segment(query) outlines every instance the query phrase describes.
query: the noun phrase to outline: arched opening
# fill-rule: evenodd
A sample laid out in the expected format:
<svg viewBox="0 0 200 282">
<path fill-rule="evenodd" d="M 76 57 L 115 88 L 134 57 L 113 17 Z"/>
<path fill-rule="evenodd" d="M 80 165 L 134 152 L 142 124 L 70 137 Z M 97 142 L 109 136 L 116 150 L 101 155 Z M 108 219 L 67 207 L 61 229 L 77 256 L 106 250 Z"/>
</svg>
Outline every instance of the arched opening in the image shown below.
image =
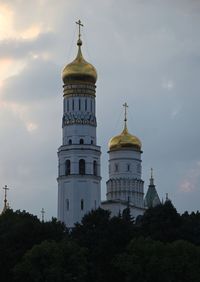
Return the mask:
<svg viewBox="0 0 200 282">
<path fill-rule="evenodd" d="M 93 161 L 93 175 L 97 176 L 97 162 L 95 161 Z"/>
<path fill-rule="evenodd" d="M 84 201 L 85 200 L 81 199 L 81 210 L 85 209 L 84 208 Z"/>
<path fill-rule="evenodd" d="M 81 109 L 81 100 L 79 98 L 79 112 Z"/>
<path fill-rule="evenodd" d="M 69 211 L 69 199 L 66 199 L 66 210 Z"/>
<path fill-rule="evenodd" d="M 85 111 L 87 111 L 87 99 L 85 99 Z"/>
<path fill-rule="evenodd" d="M 72 144 L 72 140 L 70 139 L 69 138 L 68 144 L 71 145 Z"/>
<path fill-rule="evenodd" d="M 91 144 L 93 145 L 93 140 L 91 140 Z"/>
<path fill-rule="evenodd" d="M 71 171 L 71 164 L 70 160 L 66 160 L 65 165 L 65 175 L 70 175 Z"/>
<path fill-rule="evenodd" d="M 90 102 L 90 110 L 92 113 L 92 99 Z"/>
<path fill-rule="evenodd" d="M 79 174 L 81 175 L 85 175 L 85 160 L 84 159 L 80 159 L 79 162 Z"/>
<path fill-rule="evenodd" d="M 79 144 L 84 144 L 84 139 L 81 138 L 79 141 Z"/>
</svg>

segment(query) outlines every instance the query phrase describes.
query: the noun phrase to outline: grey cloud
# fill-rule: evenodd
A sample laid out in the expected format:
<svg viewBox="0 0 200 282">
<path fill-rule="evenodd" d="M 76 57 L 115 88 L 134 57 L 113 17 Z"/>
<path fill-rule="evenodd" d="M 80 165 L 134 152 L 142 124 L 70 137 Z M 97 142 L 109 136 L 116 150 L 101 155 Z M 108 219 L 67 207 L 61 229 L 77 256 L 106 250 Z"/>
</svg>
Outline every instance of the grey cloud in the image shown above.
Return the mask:
<svg viewBox="0 0 200 282">
<path fill-rule="evenodd" d="M 75 20 L 80 17 L 86 27 L 83 33 L 83 53 L 86 59 L 94 64 L 98 71 L 97 98 L 98 143 L 102 146 L 102 174 L 103 178 L 102 189 L 102 197 L 105 198 L 105 183 L 107 179 L 107 145 L 108 139 L 122 131 L 123 123 L 122 102 L 127 101 L 129 105 L 128 118 L 129 131 L 139 137 L 143 144 L 143 177 L 147 187 L 150 167 L 155 167 L 155 179 L 159 193 L 162 197 L 167 191 L 179 211 L 199 209 L 199 193 L 197 189 L 190 194 L 183 194 L 177 188 L 184 176 L 199 158 L 200 133 L 198 128 L 200 99 L 199 90 L 199 59 L 200 55 L 199 46 L 200 42 L 198 37 L 200 22 L 199 11 L 200 1 L 128 1 L 108 1 L 89 1 L 85 2 L 77 1 L 69 5 L 69 1 L 60 1 L 59 5 L 54 1 L 24 1 L 28 12 L 20 14 L 17 5 L 15 18 L 18 28 L 23 28 L 33 22 L 39 21 L 51 26 L 55 34 L 51 33 L 42 36 L 35 41 L 27 43 L 22 42 L 21 49 L 11 49 L 7 54 L 16 53 L 16 57 L 26 58 L 29 52 L 34 50 L 38 52 L 51 49 L 51 61 L 37 60 L 29 60 L 25 69 L 17 76 L 11 78 L 5 82 L 4 99 L 25 104 L 31 109 L 29 119 L 39 124 L 38 131 L 33 135 L 29 135 L 23 126 L 22 121 L 6 113 L 0 117 L 3 122 L 10 121 L 3 129 L 4 136 L 1 147 L 6 149 L 7 143 L 14 148 L 14 154 L 9 154 L 9 147 L 5 154 L 1 151 L 1 163 L 4 173 L 0 172 L 2 181 L 10 181 L 13 186 L 18 186 L 14 193 L 13 205 L 17 208 L 21 206 L 33 212 L 41 210 L 42 202 L 48 201 L 49 214 L 55 215 L 55 209 L 57 200 L 56 191 L 57 159 L 56 154 L 57 148 L 61 143 L 62 89 L 62 83 L 60 77 L 61 65 L 71 61 L 76 53 L 76 33 Z M 174 86 L 171 90 L 162 87 L 163 80 L 172 81 Z M 22 175 L 24 165 L 31 171 L 30 175 Z M 48 8 L 40 4 L 43 2 L 50 3 Z M 178 107 L 177 115 L 172 118 L 172 114 Z M 198 180 L 196 186 L 200 187 Z"/>
<path fill-rule="evenodd" d="M 31 53 L 36 53 L 43 51 L 50 51 L 52 47 L 57 42 L 56 38 L 57 38 L 55 34 L 52 32 L 47 32 L 49 33 L 45 33 L 39 34 L 36 38 L 30 39 L 11 39 L 1 40 L 0 43 L 0 58 L 7 57 L 11 58 L 18 59 L 24 58 Z"/>
<path fill-rule="evenodd" d="M 61 82 L 60 67 L 53 62 L 40 59 L 34 59 L 29 61 L 28 65 L 24 68 L 22 72 L 18 75 L 11 77 L 4 81 L 4 85 L 2 91 L 4 100 L 16 101 L 20 102 L 37 101 L 50 98 L 57 95 L 61 90 Z"/>
</svg>

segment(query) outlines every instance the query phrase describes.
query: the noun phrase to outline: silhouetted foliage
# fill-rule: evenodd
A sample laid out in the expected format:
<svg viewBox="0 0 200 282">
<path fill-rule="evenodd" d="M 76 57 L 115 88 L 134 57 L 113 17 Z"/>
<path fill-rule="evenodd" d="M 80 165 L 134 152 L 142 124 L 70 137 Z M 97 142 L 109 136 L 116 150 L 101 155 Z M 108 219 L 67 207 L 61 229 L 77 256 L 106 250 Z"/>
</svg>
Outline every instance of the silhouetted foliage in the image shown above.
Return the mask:
<svg viewBox="0 0 200 282">
<path fill-rule="evenodd" d="M 141 235 L 145 236 L 146 237 L 148 236 L 155 240 L 158 240 L 166 242 L 172 242 L 172 241 L 180 239 L 180 228 L 182 224 L 181 217 L 177 212 L 175 208 L 169 200 L 162 204 L 157 206 L 153 208 L 149 208 L 144 214 L 140 221 L 141 231 Z"/>
<path fill-rule="evenodd" d="M 10 209 L 9 209 L 0 216 L 0 254 L 1 252 L 0 261 L 0 265 L 1 281 L 12 281 L 12 269 L 14 266 L 25 253 L 29 249 L 33 247 L 33 245 L 37 244 L 45 240 L 55 240 L 59 241 L 63 238 L 65 231 L 64 225 L 58 222 L 53 218 L 51 222 L 43 223 L 36 217 L 24 211 L 18 211 L 14 212 Z"/>
<path fill-rule="evenodd" d="M 181 217 L 183 223 L 181 227 L 180 234 L 181 232 L 181 238 L 185 240 L 189 241 L 197 245 L 200 245 L 200 214 L 198 210 L 196 213 L 192 212 L 189 216 L 188 212 L 185 212 Z"/>
<path fill-rule="evenodd" d="M 171 202 L 167 201 L 163 204 L 147 210 L 144 215 L 135 219 L 135 224 L 128 206 L 123 214 L 112 218 L 110 212 L 100 208 L 85 215 L 80 223 L 76 225 L 70 232 L 59 222 L 55 219 L 49 222 L 41 222 L 37 217 L 25 212 L 8 210 L 0 216 L 0 264 L 1 282 L 25 281 L 32 282 L 57 282 L 73 281 L 90 282 L 133 281 L 137 282 L 154 281 L 171 282 L 176 281 L 200 281 L 200 212 L 188 214 L 187 212 L 180 216 Z"/>
<path fill-rule="evenodd" d="M 87 266 L 86 251 L 73 242 L 64 240 L 60 242 L 50 241 L 52 242 L 43 241 L 40 245 L 36 245 L 30 250 L 25 254 L 21 263 L 17 264 L 14 270 L 14 277 L 16 282 L 61 282 L 65 281 L 78 282 L 84 282 L 86 276 L 87 270 Z"/>
<path fill-rule="evenodd" d="M 88 272 L 88 279 L 91 281 L 112 281 L 116 275 L 111 266 L 111 262 L 114 256 L 119 253 L 123 250 L 134 235 L 135 226 L 133 225 L 131 221 L 125 220 L 121 217 L 111 217 L 110 212 L 99 208 L 100 209 L 91 212 L 83 217 L 81 224 L 77 224 L 73 230 L 71 234 L 72 238 L 78 242 L 82 247 L 86 247 L 89 251 L 89 258 L 90 268 Z"/>
<path fill-rule="evenodd" d="M 197 247 L 186 241 L 176 241 L 172 243 L 164 243 L 143 238 L 133 239 L 124 253 L 116 257 L 113 264 L 118 275 L 122 281 L 153 282 L 170 282 L 186 282 L 191 281 L 196 282 L 200 281 L 200 247 Z"/>
</svg>

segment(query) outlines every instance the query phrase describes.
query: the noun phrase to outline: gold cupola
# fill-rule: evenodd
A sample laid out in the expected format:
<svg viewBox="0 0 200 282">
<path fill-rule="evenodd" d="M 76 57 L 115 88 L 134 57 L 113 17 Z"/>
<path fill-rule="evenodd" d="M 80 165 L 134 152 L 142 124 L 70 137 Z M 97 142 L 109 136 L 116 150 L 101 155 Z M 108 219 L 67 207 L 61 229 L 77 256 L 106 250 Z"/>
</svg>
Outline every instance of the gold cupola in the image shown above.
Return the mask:
<svg viewBox="0 0 200 282">
<path fill-rule="evenodd" d="M 77 43 L 78 48 L 78 52 L 76 58 L 70 63 L 65 66 L 62 72 L 62 79 L 64 83 L 64 84 L 76 82 L 87 82 L 95 84 L 97 79 L 97 72 L 94 66 L 86 61 L 83 57 L 81 49 L 82 43 L 80 31 L 80 26 L 82 26 L 80 19 L 77 23 L 79 26 L 79 37 Z"/>
<path fill-rule="evenodd" d="M 141 151 L 142 144 L 138 137 L 137 137 L 133 135 L 128 132 L 127 123 L 126 109 L 128 106 L 126 102 L 123 106 L 125 107 L 125 112 L 124 127 L 123 131 L 118 135 L 110 139 L 108 146 L 110 151 L 123 149 L 124 148 L 133 148 L 138 151 Z"/>
</svg>

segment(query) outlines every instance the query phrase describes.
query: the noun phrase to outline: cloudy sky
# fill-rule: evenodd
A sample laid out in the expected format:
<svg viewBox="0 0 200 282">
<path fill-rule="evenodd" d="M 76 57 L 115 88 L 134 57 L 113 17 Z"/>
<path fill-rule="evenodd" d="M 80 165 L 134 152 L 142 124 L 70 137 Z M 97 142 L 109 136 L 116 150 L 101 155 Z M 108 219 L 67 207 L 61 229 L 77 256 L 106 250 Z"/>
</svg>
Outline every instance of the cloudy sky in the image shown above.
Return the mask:
<svg viewBox="0 0 200 282">
<path fill-rule="evenodd" d="M 98 72 L 97 95 L 98 144 L 102 147 L 102 199 L 105 199 L 105 183 L 108 177 L 107 168 L 107 144 L 110 138 L 121 132 L 123 125 L 123 112 L 122 105 L 125 101 L 129 104 L 128 117 L 128 130 L 141 139 L 143 146 L 143 178 L 145 182 L 145 192 L 149 181 L 150 168 L 153 167 L 158 192 L 161 198 L 167 193 L 179 212 L 196 210 L 200 209 L 200 89 L 200 1 L 196 0 L 100 0 L 0 0 L 0 162 L 0 186 L 9 185 L 9 203 L 13 209 L 24 209 L 39 216 L 42 206 L 46 211 L 46 219 L 56 215 L 57 205 L 57 149 L 61 144 L 62 90 L 61 71 L 65 64 L 70 62 L 76 55 L 77 28 L 74 21 L 81 19 L 84 24 L 82 36 L 84 57 L 95 66 Z M 3 208 L 3 189 L 0 191 L 0 208 Z"/>
</svg>

